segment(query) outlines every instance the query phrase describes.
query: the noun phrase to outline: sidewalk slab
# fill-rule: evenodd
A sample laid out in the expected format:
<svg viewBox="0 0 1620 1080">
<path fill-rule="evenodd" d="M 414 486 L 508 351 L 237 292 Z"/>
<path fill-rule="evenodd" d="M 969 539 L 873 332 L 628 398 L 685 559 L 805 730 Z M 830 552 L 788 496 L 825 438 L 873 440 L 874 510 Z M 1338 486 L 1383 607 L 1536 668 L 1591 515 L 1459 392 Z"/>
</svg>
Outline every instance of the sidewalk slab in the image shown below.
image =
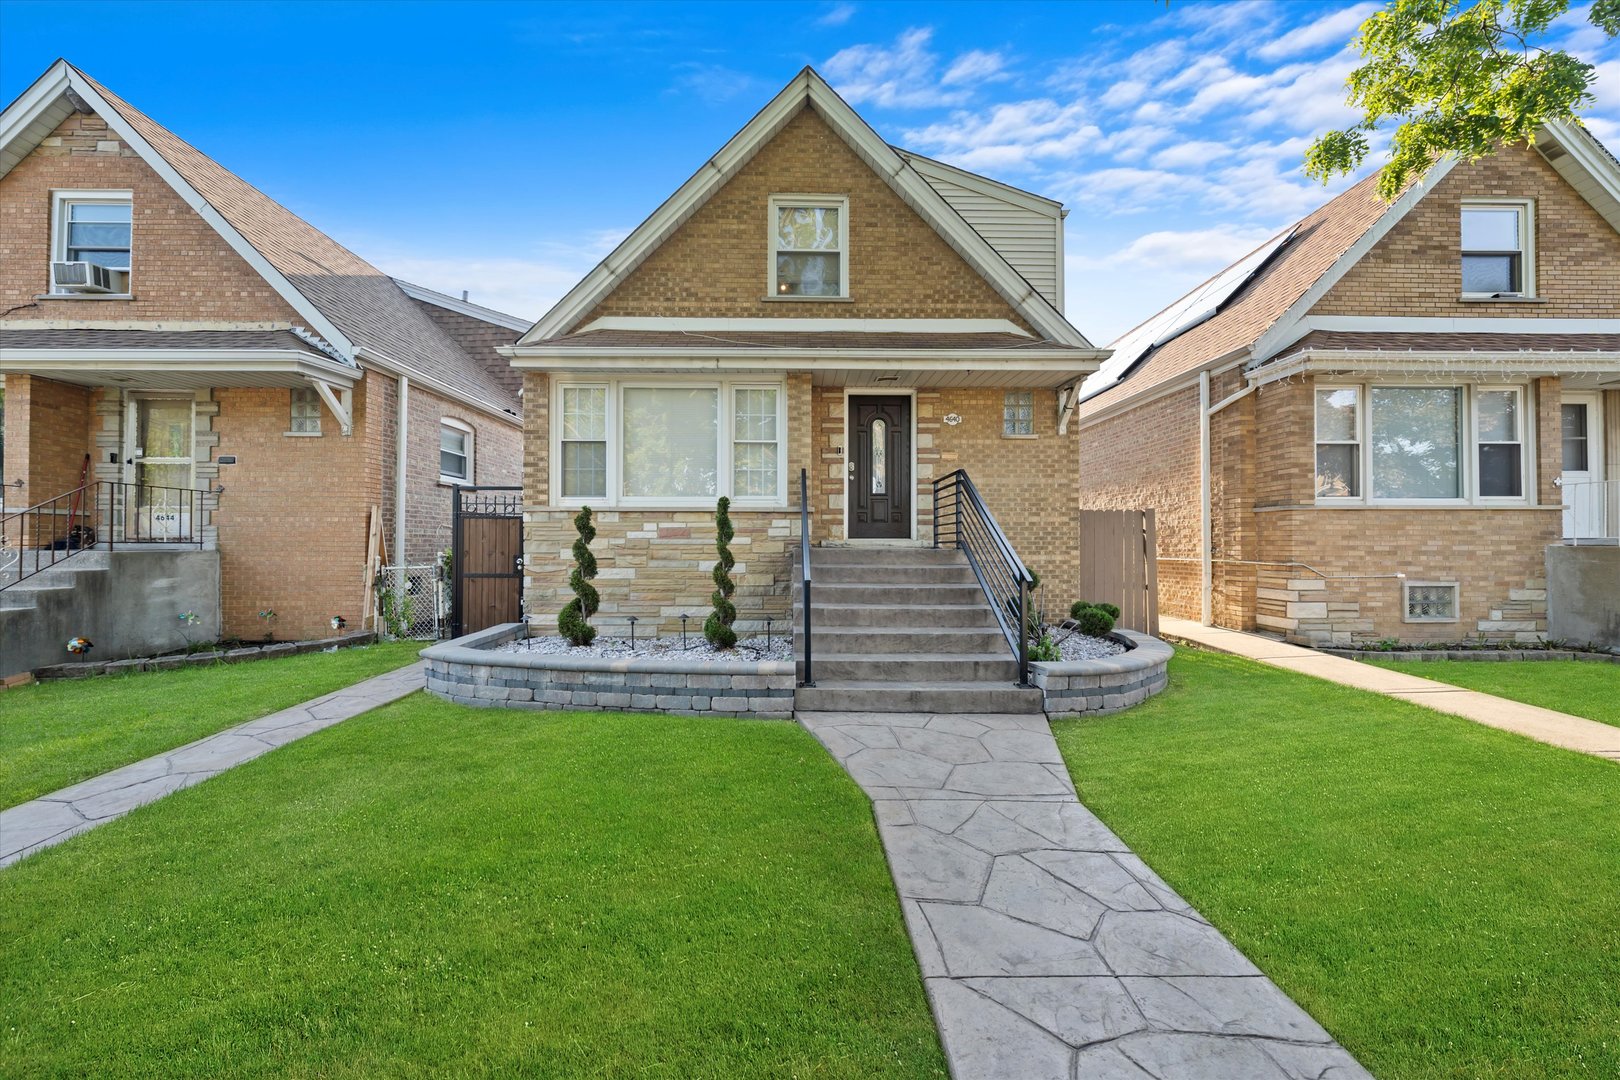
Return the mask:
<svg viewBox="0 0 1620 1080">
<path fill-rule="evenodd" d="M 953 1080 L 1031 1080 L 1115 1076 L 1137 1080 L 1205 1080 L 1228 1076 L 1245 1080 L 1370 1080 L 1370 1074 L 1078 801 L 1045 718 L 1037 716 L 799 713 L 798 718 L 868 792 Z"/>
<path fill-rule="evenodd" d="M 1161 616 L 1161 631 L 1165 637 L 1184 640 L 1202 647 L 1363 690 L 1408 700 L 1426 707 L 1563 748 L 1620 762 L 1620 727 L 1487 694 L 1270 639 L 1261 635 L 1202 625 L 1194 621 Z"/>
<path fill-rule="evenodd" d="M 424 665 L 414 663 L 275 713 L 246 722 L 161 754 L 130 764 L 0 812 L 0 868 L 176 791 L 194 785 L 298 738 L 406 696 L 425 687 Z"/>
</svg>

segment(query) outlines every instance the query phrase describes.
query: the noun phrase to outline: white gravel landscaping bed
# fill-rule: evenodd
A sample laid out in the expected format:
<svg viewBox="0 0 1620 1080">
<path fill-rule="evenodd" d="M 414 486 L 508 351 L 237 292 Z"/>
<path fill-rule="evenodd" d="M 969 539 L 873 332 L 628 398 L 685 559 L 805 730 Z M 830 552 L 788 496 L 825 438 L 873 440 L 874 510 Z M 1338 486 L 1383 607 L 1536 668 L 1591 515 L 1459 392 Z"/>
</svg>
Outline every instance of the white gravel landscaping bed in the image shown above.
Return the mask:
<svg viewBox="0 0 1620 1080">
<path fill-rule="evenodd" d="M 679 637 L 651 638 L 637 637 L 633 649 L 629 639 L 599 635 L 591 645 L 580 647 L 572 646 L 565 637 L 553 635 L 514 640 L 490 651 L 605 659 L 648 658 L 675 659 L 697 663 L 719 663 L 789 661 L 793 659 L 790 635 L 773 635 L 768 648 L 764 637 L 742 639 L 734 649 L 720 650 L 711 645 L 699 632 L 688 634 L 684 650 Z"/>
<path fill-rule="evenodd" d="M 1049 625 L 1046 630 L 1054 642 L 1058 644 L 1062 661 L 1069 661 L 1102 659 L 1118 655 L 1127 651 L 1125 646 L 1111 639 L 1091 637 L 1073 630 Z"/>
</svg>

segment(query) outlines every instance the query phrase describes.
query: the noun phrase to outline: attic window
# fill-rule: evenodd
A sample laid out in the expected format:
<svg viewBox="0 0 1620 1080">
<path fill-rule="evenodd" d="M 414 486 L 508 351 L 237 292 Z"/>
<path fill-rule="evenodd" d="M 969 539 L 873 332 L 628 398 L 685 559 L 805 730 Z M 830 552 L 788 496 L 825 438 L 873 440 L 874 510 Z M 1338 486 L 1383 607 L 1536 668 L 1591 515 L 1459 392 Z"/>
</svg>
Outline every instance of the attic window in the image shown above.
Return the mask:
<svg viewBox="0 0 1620 1080">
<path fill-rule="evenodd" d="M 834 299 L 847 297 L 847 198 L 838 196 L 779 195 L 770 199 L 770 230 L 769 297 L 773 299 Z"/>
<path fill-rule="evenodd" d="M 1482 298 L 1533 296 L 1532 207 L 1526 202 L 1464 204 L 1461 212 L 1462 292 L 1465 297 Z"/>
<path fill-rule="evenodd" d="M 51 292 L 63 294 L 128 294 L 132 241 L 132 201 L 129 191 L 57 191 L 53 193 Z M 102 269 L 87 269 L 80 264 Z"/>
</svg>

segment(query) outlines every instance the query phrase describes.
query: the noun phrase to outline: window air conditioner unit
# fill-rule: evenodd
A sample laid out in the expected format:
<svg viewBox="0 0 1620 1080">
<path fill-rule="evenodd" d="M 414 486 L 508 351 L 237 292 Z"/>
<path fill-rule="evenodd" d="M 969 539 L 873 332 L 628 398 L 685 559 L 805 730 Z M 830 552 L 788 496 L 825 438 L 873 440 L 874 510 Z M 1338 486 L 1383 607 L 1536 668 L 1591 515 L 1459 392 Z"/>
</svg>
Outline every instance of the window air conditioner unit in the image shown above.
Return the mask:
<svg viewBox="0 0 1620 1080">
<path fill-rule="evenodd" d="M 127 272 L 109 268 L 86 261 L 52 262 L 52 291 L 87 293 L 111 293 L 122 292 L 127 289 Z"/>
</svg>

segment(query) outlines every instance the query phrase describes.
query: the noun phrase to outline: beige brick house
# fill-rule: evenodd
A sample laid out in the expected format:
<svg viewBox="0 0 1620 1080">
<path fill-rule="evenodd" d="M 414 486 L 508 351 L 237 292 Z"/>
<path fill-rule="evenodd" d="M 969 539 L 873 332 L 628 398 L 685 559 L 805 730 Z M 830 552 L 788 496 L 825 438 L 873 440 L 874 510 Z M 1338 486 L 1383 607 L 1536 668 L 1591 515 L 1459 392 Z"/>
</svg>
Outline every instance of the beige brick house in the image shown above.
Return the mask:
<svg viewBox="0 0 1620 1080">
<path fill-rule="evenodd" d="M 429 561 L 448 544 L 450 485 L 516 483 L 520 477 L 521 429 L 516 378 L 494 348 L 515 340 L 529 323 L 389 278 L 65 62 L 56 63 L 0 116 L 0 370 L 5 378 L 4 509 L 10 514 L 97 481 L 137 485 L 118 494 L 117 520 L 154 538 L 193 537 L 217 556 L 218 594 L 199 634 L 260 636 L 259 610 L 274 609 L 278 637 L 322 634 L 335 614 L 357 627 L 365 606 L 368 524 L 375 506 L 391 560 Z M 0 621 L 10 671 L 24 663 L 21 622 Z"/>
<path fill-rule="evenodd" d="M 1620 164 L 1582 128 L 1557 126 L 1530 147 L 1510 147 L 1476 163 L 1444 160 L 1388 206 L 1364 180 L 1113 344 L 1113 357 L 1085 386 L 1081 406 L 1081 503 L 1094 508 L 1153 506 L 1158 512 L 1161 603 L 1163 612 L 1320 645 L 1367 641 L 1538 640 L 1548 632 L 1545 552 L 1562 540 L 1614 543 L 1620 438 Z"/>
<path fill-rule="evenodd" d="M 527 594 L 532 622 L 549 627 L 566 599 L 574 516 L 582 505 L 596 510 L 601 623 L 619 633 L 630 614 L 669 633 L 683 612 L 702 617 L 709 604 L 716 498 L 732 499 L 740 622 L 749 628 L 790 611 L 790 554 L 799 544 L 801 469 L 807 478 L 815 545 L 930 545 L 933 538 L 933 482 L 953 470 L 966 469 L 1025 561 L 1067 598 L 1077 585 L 1078 427 L 1071 422 L 1078 383 L 1103 357 L 1062 315 L 1062 207 L 1053 201 L 896 149 L 871 130 L 811 69 L 805 69 L 513 347 L 502 350 L 524 374 Z"/>
</svg>

